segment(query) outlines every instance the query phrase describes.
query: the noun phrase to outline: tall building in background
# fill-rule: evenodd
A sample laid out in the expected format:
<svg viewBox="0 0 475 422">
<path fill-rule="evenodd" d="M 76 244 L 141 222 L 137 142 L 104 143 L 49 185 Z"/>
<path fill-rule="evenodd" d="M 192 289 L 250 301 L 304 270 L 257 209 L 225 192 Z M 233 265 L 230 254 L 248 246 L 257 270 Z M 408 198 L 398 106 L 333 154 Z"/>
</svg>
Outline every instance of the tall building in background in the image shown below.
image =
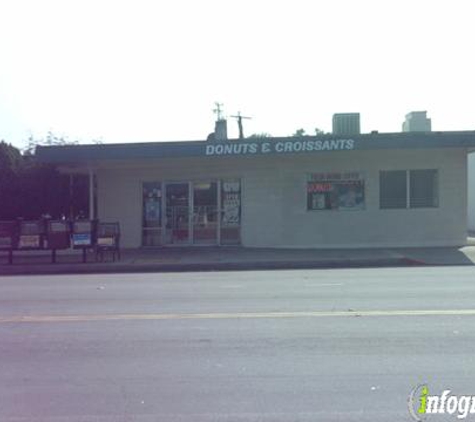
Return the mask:
<svg viewBox="0 0 475 422">
<path fill-rule="evenodd" d="M 332 128 L 332 134 L 341 136 L 354 135 L 360 134 L 360 113 L 339 113 L 333 115 Z"/>
<path fill-rule="evenodd" d="M 403 132 L 431 132 L 431 119 L 427 118 L 427 111 L 415 111 L 408 113 L 405 117 L 405 121 L 403 122 L 402 129 Z"/>
</svg>

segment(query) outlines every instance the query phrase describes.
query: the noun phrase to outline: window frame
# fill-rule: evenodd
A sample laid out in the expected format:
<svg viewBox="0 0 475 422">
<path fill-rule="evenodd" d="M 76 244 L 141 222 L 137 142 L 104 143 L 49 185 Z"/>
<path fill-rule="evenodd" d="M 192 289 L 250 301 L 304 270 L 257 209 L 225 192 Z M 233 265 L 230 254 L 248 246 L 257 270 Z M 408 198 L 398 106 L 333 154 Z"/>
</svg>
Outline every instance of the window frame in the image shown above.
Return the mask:
<svg viewBox="0 0 475 422">
<path fill-rule="evenodd" d="M 438 168 L 415 168 L 411 169 L 404 169 L 382 170 L 379 171 L 379 210 L 393 210 L 412 209 L 410 210 L 419 209 L 435 209 L 440 207 L 440 172 Z M 382 207 L 381 198 L 381 177 L 382 173 L 389 173 L 392 172 L 405 172 L 406 191 L 405 206 L 403 207 Z M 435 172 L 435 188 L 432 190 L 435 195 L 434 201 L 435 205 L 431 206 L 411 206 L 411 173 L 419 171 L 428 171 Z"/>
</svg>

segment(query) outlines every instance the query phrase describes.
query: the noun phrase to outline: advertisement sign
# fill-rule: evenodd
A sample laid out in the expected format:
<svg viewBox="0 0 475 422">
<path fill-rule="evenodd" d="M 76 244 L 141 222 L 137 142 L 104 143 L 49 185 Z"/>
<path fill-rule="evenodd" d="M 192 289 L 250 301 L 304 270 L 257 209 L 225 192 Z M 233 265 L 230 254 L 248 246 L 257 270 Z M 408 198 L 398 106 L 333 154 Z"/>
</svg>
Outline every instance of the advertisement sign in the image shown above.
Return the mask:
<svg viewBox="0 0 475 422">
<path fill-rule="evenodd" d="M 21 235 L 19 239 L 19 245 L 18 243 L 19 248 L 40 248 L 40 236 L 38 235 Z"/>
<path fill-rule="evenodd" d="M 92 240 L 91 233 L 77 233 L 72 235 L 72 238 L 73 246 L 89 246 L 92 244 Z"/>
<path fill-rule="evenodd" d="M 205 156 L 253 155 L 280 154 L 295 153 L 315 152 L 326 151 L 345 151 L 355 149 L 355 139 L 327 139 L 323 140 L 317 139 L 294 139 L 290 140 L 284 140 L 276 142 L 243 142 L 211 143 L 205 146 Z"/>
<path fill-rule="evenodd" d="M 105 237 L 101 238 L 97 238 L 97 245 L 99 246 L 110 247 L 115 245 L 114 238 L 112 237 Z"/>
<path fill-rule="evenodd" d="M 233 180 L 231 181 L 223 181 L 222 186 L 222 226 L 225 227 L 240 226 L 240 209 L 241 205 L 240 182 L 239 180 Z"/>
<path fill-rule="evenodd" d="M 356 171 L 347 171 L 345 172 L 329 172 L 313 173 L 308 175 L 307 188 L 307 210 L 361 210 L 365 208 L 364 180 L 363 173 Z"/>
</svg>

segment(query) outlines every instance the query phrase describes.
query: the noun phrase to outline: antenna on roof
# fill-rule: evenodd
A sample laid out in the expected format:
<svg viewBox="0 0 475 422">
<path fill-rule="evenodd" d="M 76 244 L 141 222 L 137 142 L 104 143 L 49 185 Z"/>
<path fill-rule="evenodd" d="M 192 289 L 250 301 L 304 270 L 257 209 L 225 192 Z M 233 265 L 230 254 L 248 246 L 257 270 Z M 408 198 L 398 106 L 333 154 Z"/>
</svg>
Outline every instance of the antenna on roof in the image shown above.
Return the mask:
<svg viewBox="0 0 475 422">
<path fill-rule="evenodd" d="M 242 119 L 251 119 L 251 117 L 243 116 L 242 116 L 240 111 L 238 111 L 237 115 L 230 116 L 237 119 L 239 131 L 239 139 L 243 139 L 244 138 L 243 129 Z"/>
<path fill-rule="evenodd" d="M 218 102 L 215 102 L 215 107 L 212 112 L 216 114 L 216 120 L 219 121 L 224 120 L 222 106 L 223 108 L 223 104 Z"/>
</svg>

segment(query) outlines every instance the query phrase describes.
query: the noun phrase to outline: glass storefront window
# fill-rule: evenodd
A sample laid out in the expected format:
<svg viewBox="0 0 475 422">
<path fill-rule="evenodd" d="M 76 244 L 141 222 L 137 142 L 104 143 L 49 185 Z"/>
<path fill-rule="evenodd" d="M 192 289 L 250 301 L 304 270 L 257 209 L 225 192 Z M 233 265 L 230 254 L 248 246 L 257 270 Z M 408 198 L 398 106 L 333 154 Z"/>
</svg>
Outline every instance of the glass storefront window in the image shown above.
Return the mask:
<svg viewBox="0 0 475 422">
<path fill-rule="evenodd" d="M 216 182 L 195 182 L 193 185 L 193 205 L 194 209 L 193 216 L 193 242 L 196 244 L 217 244 L 218 226 L 217 209 L 218 211 L 218 201 L 217 197 L 218 193 Z"/>
<path fill-rule="evenodd" d="M 189 203 L 189 182 L 183 183 L 167 183 L 165 188 L 166 192 L 166 244 L 188 244 L 190 239 L 189 222 L 189 214 L 190 210 Z"/>
<path fill-rule="evenodd" d="M 142 242 L 143 246 L 179 245 L 188 245 L 193 244 L 200 245 L 236 245 L 241 243 L 241 183 L 239 179 L 226 179 L 210 181 L 162 182 L 144 182 L 142 188 L 143 193 Z"/>
<path fill-rule="evenodd" d="M 425 169 L 421 170 L 403 170 L 381 171 L 379 180 L 380 186 L 380 209 L 386 209 L 425 208 L 433 208 L 438 207 L 438 171 L 435 169 Z"/>
</svg>

